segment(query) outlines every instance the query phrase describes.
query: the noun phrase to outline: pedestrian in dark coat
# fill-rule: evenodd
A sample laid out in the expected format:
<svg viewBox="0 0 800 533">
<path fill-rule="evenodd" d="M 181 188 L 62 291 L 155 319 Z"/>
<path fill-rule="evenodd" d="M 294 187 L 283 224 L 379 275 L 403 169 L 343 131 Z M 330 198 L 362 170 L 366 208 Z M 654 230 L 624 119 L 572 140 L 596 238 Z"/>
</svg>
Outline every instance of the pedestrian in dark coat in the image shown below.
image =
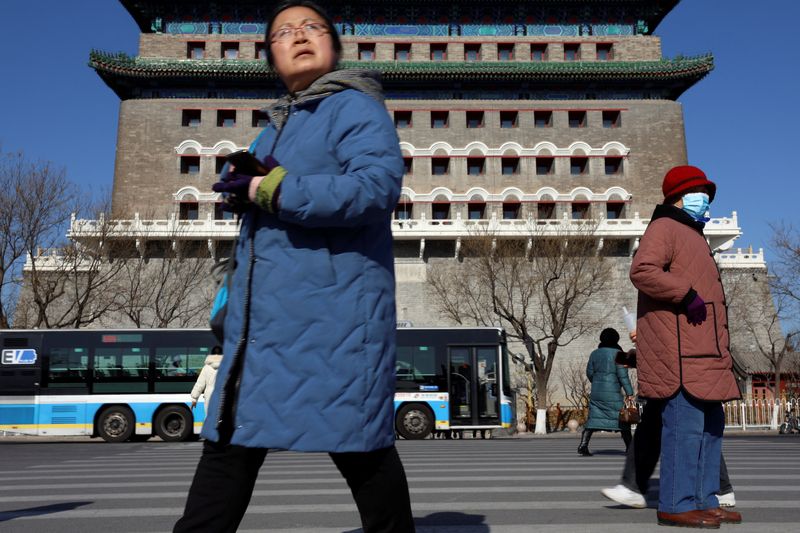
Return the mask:
<svg viewBox="0 0 800 533">
<path fill-rule="evenodd" d="M 633 399 L 633 391 L 626 368 L 616 362 L 617 356 L 622 350 L 618 343 L 620 338 L 618 332 L 612 328 L 606 328 L 601 332 L 599 347 L 591 353 L 587 366 L 586 375 L 592 385 L 591 390 L 589 409 L 589 417 L 584 427 L 578 451 L 580 455 L 591 456 L 588 445 L 594 430 L 621 432 L 626 449 L 631 440 L 631 429 L 629 424 L 619 425 L 619 412 L 623 405 L 625 397 L 620 391 L 624 390 L 626 397 Z"/>
<path fill-rule="evenodd" d="M 290 93 L 267 108 L 269 123 L 250 148 L 267 172 L 254 178 L 227 167 L 213 189 L 228 196 L 229 203 L 243 213 L 225 322 L 225 354 L 202 434 L 207 439 L 183 516 L 174 531 L 235 531 L 245 511 L 267 449 L 328 452 L 347 481 L 358 507 L 364 532 L 414 532 L 406 478 L 394 444 L 393 410 L 396 328 L 394 267 L 390 219 L 400 193 L 403 163 L 395 128 L 385 108 L 378 74 L 362 70 L 335 70 L 342 47 L 332 21 L 317 4 L 306 0 L 280 2 L 267 22 L 267 58 Z"/>
<path fill-rule="evenodd" d="M 716 495 L 720 490 L 719 479 L 724 417 L 721 402 L 738 398 L 740 394 L 732 371 L 726 301 L 719 271 L 714 256 L 703 233 L 709 206 L 714 199 L 717 187 L 700 168 L 679 165 L 666 174 L 662 184 L 664 203 L 656 207 L 632 262 L 630 279 L 639 291 L 637 317 L 637 359 L 640 396 L 650 399 L 662 400 L 661 464 L 658 521 L 662 525 L 689 527 L 718 527 L 721 522 L 740 522 L 742 515 L 721 509 Z"/>
</svg>

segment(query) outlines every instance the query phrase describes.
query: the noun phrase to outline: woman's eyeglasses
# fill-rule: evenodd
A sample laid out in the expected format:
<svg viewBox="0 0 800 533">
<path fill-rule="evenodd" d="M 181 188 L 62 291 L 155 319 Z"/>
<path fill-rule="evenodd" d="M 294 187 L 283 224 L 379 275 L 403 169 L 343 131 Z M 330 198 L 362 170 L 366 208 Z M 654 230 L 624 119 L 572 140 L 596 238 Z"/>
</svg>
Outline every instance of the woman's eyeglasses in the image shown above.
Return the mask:
<svg viewBox="0 0 800 533">
<path fill-rule="evenodd" d="M 309 37 L 319 37 L 329 32 L 329 29 L 325 24 L 317 22 L 311 22 L 298 27 L 284 27 L 278 30 L 271 35 L 272 42 L 284 42 L 294 37 L 295 33 L 298 31 L 302 31 Z"/>
</svg>

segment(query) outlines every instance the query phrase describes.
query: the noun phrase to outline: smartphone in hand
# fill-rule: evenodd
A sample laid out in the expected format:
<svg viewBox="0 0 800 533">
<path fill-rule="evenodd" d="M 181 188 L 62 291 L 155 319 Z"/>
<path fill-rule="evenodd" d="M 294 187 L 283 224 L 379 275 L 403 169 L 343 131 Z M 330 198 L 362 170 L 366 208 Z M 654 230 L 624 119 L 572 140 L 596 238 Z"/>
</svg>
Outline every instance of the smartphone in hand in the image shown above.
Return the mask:
<svg viewBox="0 0 800 533">
<path fill-rule="evenodd" d="M 236 173 L 252 176 L 262 176 L 268 174 L 268 171 L 257 157 L 247 150 L 238 150 L 225 156 L 226 160 L 234 166 Z"/>
</svg>

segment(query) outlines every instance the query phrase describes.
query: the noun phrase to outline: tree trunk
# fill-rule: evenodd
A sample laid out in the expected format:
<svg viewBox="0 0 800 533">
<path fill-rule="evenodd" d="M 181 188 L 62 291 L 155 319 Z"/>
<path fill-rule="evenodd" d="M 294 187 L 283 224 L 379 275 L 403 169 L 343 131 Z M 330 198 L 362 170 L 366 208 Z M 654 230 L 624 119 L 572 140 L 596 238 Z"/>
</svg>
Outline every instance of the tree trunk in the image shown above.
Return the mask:
<svg viewBox="0 0 800 533">
<path fill-rule="evenodd" d="M 536 389 L 537 409 L 536 424 L 534 433 L 538 435 L 543 435 L 547 433 L 547 381 L 543 372 L 536 372 Z"/>
<path fill-rule="evenodd" d="M 535 429 L 534 434 L 543 435 L 547 434 L 546 423 L 547 413 L 547 409 L 537 408 L 537 412 Z"/>
<path fill-rule="evenodd" d="M 781 364 L 777 361 L 774 366 L 775 374 L 775 383 L 773 391 L 773 398 L 774 406 L 770 426 L 770 430 L 777 430 L 779 425 L 779 416 L 781 397 L 780 393 L 781 387 Z"/>
</svg>

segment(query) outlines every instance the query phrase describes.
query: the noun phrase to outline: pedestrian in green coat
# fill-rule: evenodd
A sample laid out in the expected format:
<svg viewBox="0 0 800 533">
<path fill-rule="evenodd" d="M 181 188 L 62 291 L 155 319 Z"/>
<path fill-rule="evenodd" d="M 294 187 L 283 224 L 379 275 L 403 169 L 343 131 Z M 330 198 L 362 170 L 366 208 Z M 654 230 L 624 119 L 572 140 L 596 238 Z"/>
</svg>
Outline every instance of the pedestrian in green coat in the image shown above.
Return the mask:
<svg viewBox="0 0 800 533">
<path fill-rule="evenodd" d="M 620 410 L 623 406 L 625 398 L 621 392 L 623 388 L 626 396 L 633 400 L 633 391 L 626 367 L 616 363 L 616 357 L 619 352 L 623 351 L 618 343 L 620 338 L 619 333 L 612 328 L 606 328 L 601 333 L 599 347 L 591 353 L 587 366 L 586 374 L 588 379 L 592 383 L 589 410 L 589 418 L 585 424 L 578 450 L 579 455 L 591 456 L 588 445 L 594 431 L 598 430 L 607 431 L 620 431 L 627 448 L 631 440 L 631 429 L 629 424 L 620 424 L 618 420 Z"/>
</svg>

